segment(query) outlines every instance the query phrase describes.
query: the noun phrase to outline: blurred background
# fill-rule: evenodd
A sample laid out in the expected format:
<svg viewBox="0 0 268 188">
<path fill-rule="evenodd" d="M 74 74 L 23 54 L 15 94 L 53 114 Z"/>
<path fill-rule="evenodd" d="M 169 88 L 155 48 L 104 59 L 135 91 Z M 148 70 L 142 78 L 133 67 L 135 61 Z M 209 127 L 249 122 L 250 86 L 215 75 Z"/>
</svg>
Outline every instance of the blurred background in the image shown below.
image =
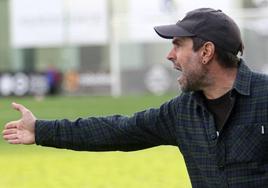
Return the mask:
<svg viewBox="0 0 268 188">
<path fill-rule="evenodd" d="M 176 79 L 171 64 L 165 58 L 171 46 L 171 41 L 162 39 L 153 30 L 154 26 L 164 24 L 173 24 L 190 10 L 200 7 L 209 7 L 221 9 L 232 17 L 240 26 L 245 45 L 245 52 L 243 56 L 249 66 L 257 70 L 268 72 L 268 67 L 266 63 L 268 56 L 268 0 L 240 0 L 236 1 L 228 0 L 145 0 L 98 0 L 92 1 L 74 0 L 0 0 L 0 86 L 0 95 L 5 96 L 44 95 L 51 94 L 80 95 L 109 95 L 116 96 L 132 94 L 149 93 L 160 95 L 172 91 L 177 91 Z"/>
<path fill-rule="evenodd" d="M 13 111 L 9 106 L 12 101 L 24 104 L 40 119 L 75 119 L 79 117 L 100 116 L 115 114 L 129 115 L 141 110 L 159 106 L 179 93 L 176 79 L 178 72 L 173 70 L 171 64 L 165 58 L 172 45 L 170 40 L 161 39 L 153 30 L 154 26 L 164 24 L 173 24 L 184 17 L 185 13 L 193 9 L 201 7 L 210 7 L 222 10 L 232 17 L 240 26 L 245 46 L 243 57 L 252 69 L 263 72 L 268 73 L 268 0 L 111 0 L 0 0 L 0 110 L 1 114 L 0 123 L 1 130 L 5 123 L 20 118 L 20 114 Z M 146 188 L 150 187 L 163 188 L 190 188 L 191 186 L 183 157 L 176 147 L 163 146 L 142 151 L 129 153 L 117 152 L 96 153 L 92 152 L 79 152 L 34 146 L 23 146 L 9 145 L 0 138 L 0 188 L 75 188 Z"/>
</svg>

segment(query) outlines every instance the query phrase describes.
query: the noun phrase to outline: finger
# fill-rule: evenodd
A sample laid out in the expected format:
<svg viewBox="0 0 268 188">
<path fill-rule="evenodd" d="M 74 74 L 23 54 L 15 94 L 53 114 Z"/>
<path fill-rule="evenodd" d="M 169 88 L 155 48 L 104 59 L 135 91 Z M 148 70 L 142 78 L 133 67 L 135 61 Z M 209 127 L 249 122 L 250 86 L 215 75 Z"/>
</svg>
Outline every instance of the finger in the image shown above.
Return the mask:
<svg viewBox="0 0 268 188">
<path fill-rule="evenodd" d="M 28 109 L 22 105 L 14 102 L 12 103 L 12 107 L 16 110 L 21 112 L 22 113 L 26 112 Z"/>
<path fill-rule="evenodd" d="M 11 140 L 13 140 L 18 139 L 17 134 L 11 134 L 7 135 L 4 135 L 3 138 L 8 141 Z"/>
<path fill-rule="evenodd" d="M 17 129 L 7 129 L 2 132 L 3 135 L 16 134 L 17 133 Z"/>
<path fill-rule="evenodd" d="M 10 122 L 5 125 L 5 129 L 11 129 L 19 127 L 18 126 L 18 121 L 12 121 Z"/>
<path fill-rule="evenodd" d="M 11 144 L 21 144 L 21 141 L 18 139 L 14 139 L 6 141 Z"/>
</svg>

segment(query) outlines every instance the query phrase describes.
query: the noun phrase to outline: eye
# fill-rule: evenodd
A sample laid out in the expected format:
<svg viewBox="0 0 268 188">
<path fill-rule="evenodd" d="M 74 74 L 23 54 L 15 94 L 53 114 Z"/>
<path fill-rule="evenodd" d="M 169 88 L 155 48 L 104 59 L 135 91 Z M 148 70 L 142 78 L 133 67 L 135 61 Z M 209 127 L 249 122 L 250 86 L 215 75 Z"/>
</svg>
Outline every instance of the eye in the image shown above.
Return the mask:
<svg viewBox="0 0 268 188">
<path fill-rule="evenodd" d="M 179 39 L 175 39 L 172 41 L 174 50 L 178 50 L 182 47 L 183 41 Z"/>
<path fill-rule="evenodd" d="M 181 45 L 176 43 L 176 44 L 173 45 L 173 47 L 176 51 L 177 50 L 181 47 Z"/>
</svg>

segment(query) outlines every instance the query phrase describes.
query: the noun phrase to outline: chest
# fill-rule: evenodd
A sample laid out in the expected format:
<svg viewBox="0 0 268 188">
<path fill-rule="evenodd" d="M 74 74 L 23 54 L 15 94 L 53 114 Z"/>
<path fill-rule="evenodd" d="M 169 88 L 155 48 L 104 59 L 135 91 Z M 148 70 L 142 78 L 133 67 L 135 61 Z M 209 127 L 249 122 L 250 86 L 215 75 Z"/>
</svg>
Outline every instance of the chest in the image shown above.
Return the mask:
<svg viewBox="0 0 268 188">
<path fill-rule="evenodd" d="M 213 115 L 200 107 L 196 106 L 196 112 L 188 111 L 188 113 L 192 113 L 190 118 L 185 113 L 180 119 L 178 123 L 179 127 L 177 131 L 180 138 L 179 140 L 182 153 L 188 156 L 190 155 L 197 160 L 205 158 L 214 160 L 221 165 L 223 165 L 252 162 L 253 161 L 260 162 L 268 160 L 268 117 L 267 104 L 262 102 L 237 100 L 224 126 L 220 132 L 218 133 Z"/>
</svg>

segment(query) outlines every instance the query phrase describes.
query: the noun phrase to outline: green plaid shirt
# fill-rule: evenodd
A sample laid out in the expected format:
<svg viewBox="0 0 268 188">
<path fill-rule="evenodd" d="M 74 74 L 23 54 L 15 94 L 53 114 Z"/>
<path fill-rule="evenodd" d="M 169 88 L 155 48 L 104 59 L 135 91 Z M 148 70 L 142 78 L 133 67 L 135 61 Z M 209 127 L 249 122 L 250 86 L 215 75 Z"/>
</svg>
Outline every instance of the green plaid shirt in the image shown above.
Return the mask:
<svg viewBox="0 0 268 188">
<path fill-rule="evenodd" d="M 84 119 L 80 118 L 74 121 L 64 120 L 47 121 L 39 119 L 36 123 L 36 144 L 47 146 L 77 150 L 100 151 L 112 151 L 116 150 L 125 151 L 132 151 L 162 145 L 173 145 L 179 148 L 184 157 L 193 188 L 225 188 L 229 187 L 233 188 L 268 187 L 268 76 L 253 72 L 241 61 L 236 79 L 230 96 L 234 99 L 234 106 L 226 123 L 219 134 L 217 133 L 213 116 L 206 108 L 198 92 L 183 93 L 179 96 L 164 104 L 158 109 L 151 109 L 136 113 L 132 117 L 127 117 L 118 115 L 106 117 L 92 117 Z"/>
</svg>

